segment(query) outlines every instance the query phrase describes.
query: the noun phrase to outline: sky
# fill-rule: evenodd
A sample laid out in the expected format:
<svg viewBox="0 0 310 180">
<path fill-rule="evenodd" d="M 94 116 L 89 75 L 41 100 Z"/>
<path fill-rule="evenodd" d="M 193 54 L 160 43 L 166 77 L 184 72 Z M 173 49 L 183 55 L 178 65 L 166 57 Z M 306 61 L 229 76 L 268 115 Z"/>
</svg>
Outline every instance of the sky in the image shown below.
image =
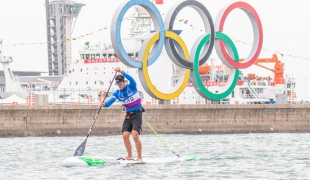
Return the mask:
<svg viewBox="0 0 310 180">
<path fill-rule="evenodd" d="M 256 10 L 260 17 L 263 27 L 264 34 L 263 49 L 259 58 L 271 58 L 273 53 L 277 53 L 278 56 L 285 65 L 285 74 L 293 74 L 297 81 L 297 99 L 310 100 L 310 71 L 308 70 L 310 66 L 310 10 L 310 0 L 244 0 L 248 3 Z M 0 32 L 0 37 L 3 41 L 3 55 L 9 54 L 13 57 L 14 61 L 11 66 L 13 70 L 18 70 L 41 71 L 47 72 L 47 62 L 46 27 L 45 0 L 18 0 L 10 1 L 0 0 L 0 21 L 1 25 Z M 105 0 L 75 0 L 76 2 L 85 4 L 80 13 L 76 21 L 73 31 L 72 37 L 77 37 L 84 35 L 84 38 L 72 41 L 72 53 L 73 59 L 79 59 L 79 49 L 83 46 L 84 42 L 89 41 L 94 44 L 106 42 L 110 42 L 110 26 L 112 17 L 117 7 L 123 2 L 128 0 L 113 0 L 113 4 Z M 247 45 L 253 42 L 253 35 L 251 25 L 245 13 L 238 9 L 232 12 L 227 19 L 224 28 L 224 32 L 233 39 L 237 47 L 240 57 L 245 57 L 249 54 L 251 46 Z M 181 35 L 189 48 L 194 40 L 201 32 L 202 27 L 201 20 L 195 11 L 190 8 L 184 8 L 177 17 L 177 19 L 188 20 L 186 25 L 181 21 L 175 21 L 175 27 L 184 30 Z M 198 0 L 205 5 L 214 19 L 223 6 L 235 2 L 235 0 Z M 246 73 L 260 73 L 264 76 L 273 76 L 273 72 L 257 67 L 251 67 L 243 71 Z M 172 0 L 164 0 L 164 5 L 158 6 L 164 18 L 170 7 L 178 1 Z M 211 57 L 218 59 L 217 53 L 213 50 Z M 273 67 L 273 63 L 265 66 Z M 94 35 L 85 36 L 90 33 Z M 101 31 L 97 30 L 105 29 Z"/>
</svg>

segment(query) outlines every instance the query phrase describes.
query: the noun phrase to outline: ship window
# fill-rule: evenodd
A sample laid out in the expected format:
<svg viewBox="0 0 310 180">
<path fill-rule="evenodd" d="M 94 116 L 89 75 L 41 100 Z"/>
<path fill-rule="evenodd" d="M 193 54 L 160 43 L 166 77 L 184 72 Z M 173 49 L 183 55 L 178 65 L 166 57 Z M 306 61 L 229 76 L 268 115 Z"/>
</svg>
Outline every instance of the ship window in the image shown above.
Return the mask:
<svg viewBox="0 0 310 180">
<path fill-rule="evenodd" d="M 96 59 L 99 59 L 100 58 L 100 54 L 96 54 Z"/>
<path fill-rule="evenodd" d="M 234 91 L 232 91 L 232 98 L 234 98 Z"/>
<path fill-rule="evenodd" d="M 80 70 L 82 73 L 82 68 Z"/>
<path fill-rule="evenodd" d="M 95 54 L 91 54 L 91 59 L 95 59 Z"/>
<path fill-rule="evenodd" d="M 132 53 L 128 53 L 128 56 L 133 57 L 135 55 Z"/>
<path fill-rule="evenodd" d="M 76 85 L 78 85 L 78 82 L 76 80 Z"/>
<path fill-rule="evenodd" d="M 72 69 L 72 72 L 74 72 L 74 69 Z"/>
<path fill-rule="evenodd" d="M 108 54 L 108 58 L 112 58 L 112 54 Z"/>
<path fill-rule="evenodd" d="M 69 84 L 71 85 L 71 81 Z"/>
<path fill-rule="evenodd" d="M 88 85 L 88 81 L 86 81 L 86 85 Z"/>
<path fill-rule="evenodd" d="M 93 83 L 96 84 L 96 81 Z"/>
<path fill-rule="evenodd" d="M 117 58 L 117 55 L 115 54 L 113 54 L 114 58 Z"/>
<path fill-rule="evenodd" d="M 102 58 L 107 58 L 107 54 L 103 53 L 105 54 L 102 54 Z"/>
<path fill-rule="evenodd" d="M 85 54 L 86 59 L 89 59 L 90 57 L 90 55 L 89 54 Z"/>
<path fill-rule="evenodd" d="M 85 54 L 82 54 L 80 55 L 82 60 L 84 60 L 86 58 Z"/>
</svg>

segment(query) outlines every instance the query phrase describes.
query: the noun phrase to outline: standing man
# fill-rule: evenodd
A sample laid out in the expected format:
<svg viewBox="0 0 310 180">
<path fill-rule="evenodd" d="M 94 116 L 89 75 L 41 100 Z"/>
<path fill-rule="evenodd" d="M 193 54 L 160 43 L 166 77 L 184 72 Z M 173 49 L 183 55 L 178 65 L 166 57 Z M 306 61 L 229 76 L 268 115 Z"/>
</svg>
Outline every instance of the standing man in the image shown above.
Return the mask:
<svg viewBox="0 0 310 180">
<path fill-rule="evenodd" d="M 111 97 L 108 101 L 100 104 L 103 107 L 108 107 L 112 105 L 117 98 L 126 109 L 126 115 L 123 124 L 122 129 L 122 133 L 124 142 L 128 155 L 123 159 L 133 159 L 132 152 L 132 148 L 130 140 L 130 132 L 135 142 L 137 153 L 137 157 L 136 161 L 142 161 L 142 145 L 139 136 L 142 131 L 142 114 L 144 110 L 141 104 L 141 99 L 138 92 L 136 83 L 134 79 L 130 75 L 126 73 L 118 67 L 114 70 L 119 73 L 115 78 L 116 84 L 120 88 L 114 92 Z M 125 77 L 130 82 L 128 85 L 125 81 Z"/>
</svg>

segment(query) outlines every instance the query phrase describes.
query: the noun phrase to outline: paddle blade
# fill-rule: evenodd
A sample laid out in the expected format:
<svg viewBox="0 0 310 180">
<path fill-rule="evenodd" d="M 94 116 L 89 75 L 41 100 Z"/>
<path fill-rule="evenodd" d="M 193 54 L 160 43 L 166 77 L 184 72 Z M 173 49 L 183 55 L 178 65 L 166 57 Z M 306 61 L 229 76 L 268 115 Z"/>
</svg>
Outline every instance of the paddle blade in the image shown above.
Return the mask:
<svg viewBox="0 0 310 180">
<path fill-rule="evenodd" d="M 84 152 L 86 143 L 86 139 L 76 150 L 74 154 L 74 156 L 82 156 Z"/>
</svg>

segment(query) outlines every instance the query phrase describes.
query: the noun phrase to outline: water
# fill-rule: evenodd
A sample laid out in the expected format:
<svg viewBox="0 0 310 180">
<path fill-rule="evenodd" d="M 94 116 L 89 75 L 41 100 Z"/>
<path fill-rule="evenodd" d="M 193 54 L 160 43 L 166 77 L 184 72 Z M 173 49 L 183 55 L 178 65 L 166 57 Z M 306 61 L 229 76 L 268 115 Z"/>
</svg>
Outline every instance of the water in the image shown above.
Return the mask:
<svg viewBox="0 0 310 180">
<path fill-rule="evenodd" d="M 63 167 L 62 162 L 65 158 L 72 156 L 76 148 L 83 142 L 85 137 L 34 137 L 12 138 L 0 138 L 1 150 L 0 155 L 0 179 L 310 179 L 310 158 L 309 153 L 310 147 L 309 134 L 273 134 L 243 134 L 221 135 L 160 135 L 169 147 L 182 156 L 199 158 L 193 162 L 183 162 L 153 163 L 128 166 L 118 165 L 110 165 L 98 167 L 81 167 L 69 168 Z M 124 157 L 126 154 L 121 135 L 100 137 L 90 136 L 87 142 L 85 155 Z M 164 146 L 155 135 L 142 135 L 141 139 L 143 143 L 143 157 L 171 157 L 175 155 Z M 137 154 L 134 149 L 134 156 Z"/>
</svg>

